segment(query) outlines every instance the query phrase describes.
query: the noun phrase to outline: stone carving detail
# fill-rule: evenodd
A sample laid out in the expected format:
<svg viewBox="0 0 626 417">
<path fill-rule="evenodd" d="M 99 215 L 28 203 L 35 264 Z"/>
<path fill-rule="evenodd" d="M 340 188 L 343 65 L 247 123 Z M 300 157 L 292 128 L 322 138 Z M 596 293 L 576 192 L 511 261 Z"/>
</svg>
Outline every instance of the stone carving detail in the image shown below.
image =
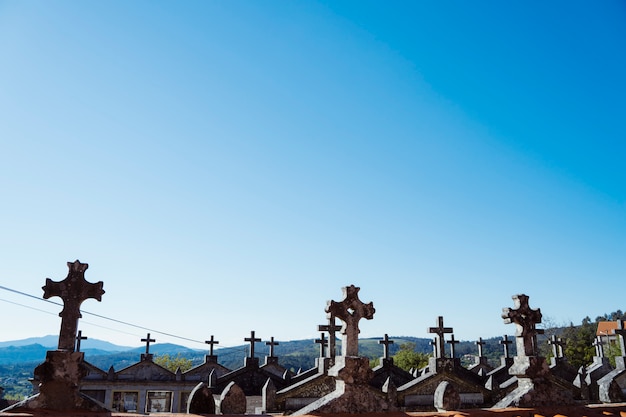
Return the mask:
<svg viewBox="0 0 626 417">
<path fill-rule="evenodd" d="M 442 381 L 437 387 L 434 394 L 434 405 L 436 409 L 440 412 L 455 410 L 459 410 L 461 403 L 460 394 L 453 384 L 447 381 Z"/>
<path fill-rule="evenodd" d="M 87 298 L 93 298 L 101 302 L 101 297 L 104 293 L 102 280 L 96 283 L 90 283 L 85 280 L 84 274 L 89 265 L 76 260 L 75 262 L 66 262 L 69 269 L 68 275 L 63 281 L 57 282 L 53 281 L 49 278 L 46 279 L 46 283 L 42 288 L 44 291 L 43 299 L 47 299 L 56 296 L 60 297 L 63 301 L 64 308 L 59 315 L 62 319 L 58 345 L 58 350 L 74 351 L 78 325 L 78 319 L 82 317 L 80 310 L 80 306 Z"/>
<path fill-rule="evenodd" d="M 539 309 L 534 310 L 530 308 L 528 303 L 529 297 L 523 293 L 512 297 L 516 308 L 503 308 L 502 318 L 506 324 L 514 323 L 516 326 L 516 338 L 517 356 L 538 356 L 537 335 L 543 333 L 543 329 L 537 329 L 535 325 L 541 323 L 542 315 Z"/>
<path fill-rule="evenodd" d="M 353 285 L 342 288 L 344 297 L 341 302 L 331 301 L 328 302 L 326 310 L 328 317 L 337 317 L 344 323 L 341 330 L 342 336 L 342 356 L 358 356 L 358 338 L 359 330 L 358 323 L 361 318 L 372 319 L 375 312 L 372 302 L 366 304 L 361 301 L 358 296 L 360 288 Z"/>
</svg>

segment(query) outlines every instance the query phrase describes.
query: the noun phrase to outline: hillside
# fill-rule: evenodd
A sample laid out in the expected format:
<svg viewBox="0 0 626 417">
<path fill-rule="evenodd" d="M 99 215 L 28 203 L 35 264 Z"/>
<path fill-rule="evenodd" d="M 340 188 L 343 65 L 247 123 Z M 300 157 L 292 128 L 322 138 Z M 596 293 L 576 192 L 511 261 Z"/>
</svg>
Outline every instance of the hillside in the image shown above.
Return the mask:
<svg viewBox="0 0 626 417">
<path fill-rule="evenodd" d="M 44 360 L 47 351 L 56 348 L 57 338 L 44 337 L 12 342 L 3 342 L 4 347 L 0 347 L 0 386 L 5 387 L 5 397 L 11 398 L 29 395 L 31 391 L 31 385 L 28 379 L 33 377 L 33 369 Z M 119 352 L 119 346 L 94 339 L 90 346 L 101 346 L 105 349 L 86 348 L 81 349 L 85 354 L 85 360 L 95 366 L 105 371 L 112 367 L 118 371 L 138 362 L 145 351 L 144 347 L 131 348 Z M 308 369 L 314 366 L 315 358 L 319 356 L 319 345 L 310 340 L 282 341 L 275 347 L 275 354 L 282 366 L 295 372 Z M 173 344 L 152 344 L 149 351 L 156 356 L 164 354 L 183 357 L 191 360 L 194 366 L 203 363 L 207 350 L 196 350 Z M 234 347 L 216 349 L 214 353 L 218 356 L 219 363 L 230 369 L 236 369 L 242 366 L 249 348 L 248 344 Z M 404 343 L 413 343 L 417 352 L 432 353 L 431 339 L 404 336 L 392 338 L 395 342 L 389 346 L 392 357 Z M 374 360 L 383 355 L 383 348 L 378 338 L 359 340 L 359 351 L 361 355 Z M 496 364 L 503 352 L 498 338 L 485 339 L 484 354 Z M 462 341 L 456 348 L 456 356 L 460 357 L 467 354 L 475 355 L 477 350 L 474 342 Z M 255 348 L 256 356 L 262 359 L 269 353 L 269 348 L 263 343 L 256 343 Z M 39 343 L 25 344 L 25 341 L 35 341 L 54 345 L 46 346 Z M 338 342 L 338 351 L 340 351 L 340 342 Z M 84 342 L 85 347 L 90 345 Z"/>
</svg>

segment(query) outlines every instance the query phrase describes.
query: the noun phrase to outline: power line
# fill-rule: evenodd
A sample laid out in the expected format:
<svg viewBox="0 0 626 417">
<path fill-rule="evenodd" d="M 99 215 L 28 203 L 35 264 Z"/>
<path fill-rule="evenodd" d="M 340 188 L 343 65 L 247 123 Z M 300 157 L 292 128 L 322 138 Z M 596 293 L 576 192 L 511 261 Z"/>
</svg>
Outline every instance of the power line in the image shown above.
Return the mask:
<svg viewBox="0 0 626 417">
<path fill-rule="evenodd" d="M 111 321 L 117 323 L 159 334 L 171 337 L 178 339 L 196 343 L 204 344 L 204 341 L 197 340 L 154 329 L 124 321 L 98 314 L 89 312 L 81 309 L 81 313 L 87 314 L 96 317 Z M 27 293 L 0 285 L 0 289 L 17 294 L 35 299 L 39 301 L 44 301 L 59 306 L 63 307 L 63 304 L 32 295 Z M 16 305 L 54 315 L 54 313 L 10 301 L 1 298 L 0 300 Z M 85 323 L 115 331 L 122 333 L 134 335 L 133 334 L 119 330 L 97 325 L 93 323 L 85 322 Z"/>
</svg>

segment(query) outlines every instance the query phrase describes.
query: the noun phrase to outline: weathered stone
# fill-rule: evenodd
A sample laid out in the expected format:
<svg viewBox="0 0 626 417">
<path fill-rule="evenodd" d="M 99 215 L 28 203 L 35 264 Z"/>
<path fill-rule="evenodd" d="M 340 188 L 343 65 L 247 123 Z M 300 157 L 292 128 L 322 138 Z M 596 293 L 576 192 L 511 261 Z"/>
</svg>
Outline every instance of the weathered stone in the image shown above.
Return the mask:
<svg viewBox="0 0 626 417">
<path fill-rule="evenodd" d="M 318 325 L 318 331 L 328 332 L 329 336 L 328 343 L 328 357 L 333 360 L 336 356 L 336 337 L 335 333 L 341 330 L 341 326 L 336 325 L 334 315 L 330 314 L 328 316 L 328 325 Z"/>
<path fill-rule="evenodd" d="M 444 337 L 445 333 L 452 333 L 453 329 L 450 327 L 444 327 L 444 320 L 442 316 L 438 316 L 438 326 L 428 328 L 428 333 L 433 333 L 437 335 L 437 342 L 434 346 L 435 351 L 434 358 L 445 358 L 445 341 Z"/>
<path fill-rule="evenodd" d="M 327 305 L 326 311 L 329 317 L 336 317 L 343 321 L 343 325 L 341 330 L 342 336 L 342 356 L 358 356 L 358 338 L 359 330 L 358 323 L 361 318 L 372 319 L 375 312 L 372 302 L 365 304 L 358 297 L 359 288 L 353 285 L 342 288 L 344 298 L 341 302 L 329 301 Z"/>
<path fill-rule="evenodd" d="M 246 396 L 242 389 L 238 385 L 233 382 L 229 383 L 220 396 L 220 401 L 219 408 L 221 414 L 245 414 L 247 409 Z"/>
<path fill-rule="evenodd" d="M 270 411 L 274 411 L 276 408 L 276 388 L 271 379 L 269 377 L 262 389 L 262 410 L 264 413 Z"/>
<path fill-rule="evenodd" d="M 62 319 L 59 337 L 58 349 L 63 350 L 74 351 L 78 324 L 78 319 L 82 317 L 80 310 L 81 303 L 89 298 L 93 298 L 99 301 L 104 293 L 102 280 L 96 283 L 90 283 L 85 280 L 84 274 L 89 265 L 76 260 L 75 262 L 66 262 L 69 269 L 68 275 L 63 281 L 55 282 L 48 278 L 46 279 L 46 283 L 42 288 L 44 291 L 43 299 L 47 299 L 56 296 L 60 297 L 63 301 L 63 309 L 59 315 Z"/>
<path fill-rule="evenodd" d="M 514 323 L 516 327 L 517 356 L 538 356 L 537 334 L 543 333 L 543 329 L 537 329 L 535 325 L 541 323 L 542 315 L 539 309 L 534 310 L 530 308 L 528 302 L 529 298 L 525 293 L 512 296 L 516 308 L 503 308 L 502 318 L 504 319 L 505 324 Z"/>
<path fill-rule="evenodd" d="M 442 381 L 437 387 L 434 394 L 434 406 L 439 412 L 455 410 L 459 409 L 461 402 L 459 392 L 454 385 L 447 381 Z"/>
<path fill-rule="evenodd" d="M 205 382 L 201 382 L 191 391 L 187 405 L 187 414 L 215 414 L 216 409 L 215 402 L 212 391 Z"/>
</svg>

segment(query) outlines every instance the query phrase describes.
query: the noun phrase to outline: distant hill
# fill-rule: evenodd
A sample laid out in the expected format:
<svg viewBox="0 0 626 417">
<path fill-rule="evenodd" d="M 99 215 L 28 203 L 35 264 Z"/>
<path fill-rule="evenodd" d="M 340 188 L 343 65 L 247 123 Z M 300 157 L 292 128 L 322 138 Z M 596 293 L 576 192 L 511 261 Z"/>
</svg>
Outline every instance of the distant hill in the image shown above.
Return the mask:
<svg viewBox="0 0 626 417">
<path fill-rule="evenodd" d="M 31 386 L 27 379 L 32 377 L 34 368 L 44 361 L 47 351 L 55 349 L 58 343 L 57 336 L 40 337 L 0 343 L 0 386 L 5 387 L 5 395 L 28 395 L 31 391 Z M 85 361 L 105 371 L 112 367 L 118 371 L 139 362 L 141 356 L 145 351 L 145 347 L 123 347 L 95 339 L 87 339 L 81 343 L 81 349 L 85 354 Z M 281 341 L 274 349 L 280 365 L 295 372 L 312 368 L 320 354 L 319 345 L 309 340 Z M 203 363 L 207 350 L 194 350 L 177 344 L 150 344 L 150 353 L 156 356 L 167 354 L 174 356 L 179 355 L 192 361 L 194 367 Z M 215 349 L 214 354 L 218 355 L 218 362 L 227 368 L 234 370 L 242 366 L 249 349 L 249 344 L 232 347 Z M 390 337 L 395 341 L 390 346 L 390 355 L 394 355 L 400 350 L 400 346 L 406 343 L 414 343 L 416 351 L 428 354 L 432 353 L 431 338 L 402 337 Z M 373 360 L 383 356 L 383 347 L 379 342 L 380 338 L 359 339 L 359 354 Z M 485 340 L 484 355 L 497 366 L 502 355 L 502 347 L 499 342 L 501 338 L 496 337 Z M 477 355 L 477 347 L 473 341 L 462 341 L 456 347 L 456 356 Z M 255 345 L 256 356 L 263 362 L 265 356 L 269 355 L 269 347 L 262 342 Z M 516 353 L 512 345 L 511 356 Z M 102 345 L 102 349 L 89 347 Z M 340 340 L 336 348 L 340 351 Z"/>
<path fill-rule="evenodd" d="M 34 337 L 23 339 L 10 341 L 0 342 L 0 348 L 11 347 L 9 346 L 17 347 L 37 344 L 47 348 L 55 349 L 58 345 L 58 335 L 46 335 L 48 336 Z M 109 342 L 97 339 L 86 339 L 81 342 L 81 350 L 93 349 L 113 352 L 130 350 L 132 347 L 116 345 Z"/>
</svg>

